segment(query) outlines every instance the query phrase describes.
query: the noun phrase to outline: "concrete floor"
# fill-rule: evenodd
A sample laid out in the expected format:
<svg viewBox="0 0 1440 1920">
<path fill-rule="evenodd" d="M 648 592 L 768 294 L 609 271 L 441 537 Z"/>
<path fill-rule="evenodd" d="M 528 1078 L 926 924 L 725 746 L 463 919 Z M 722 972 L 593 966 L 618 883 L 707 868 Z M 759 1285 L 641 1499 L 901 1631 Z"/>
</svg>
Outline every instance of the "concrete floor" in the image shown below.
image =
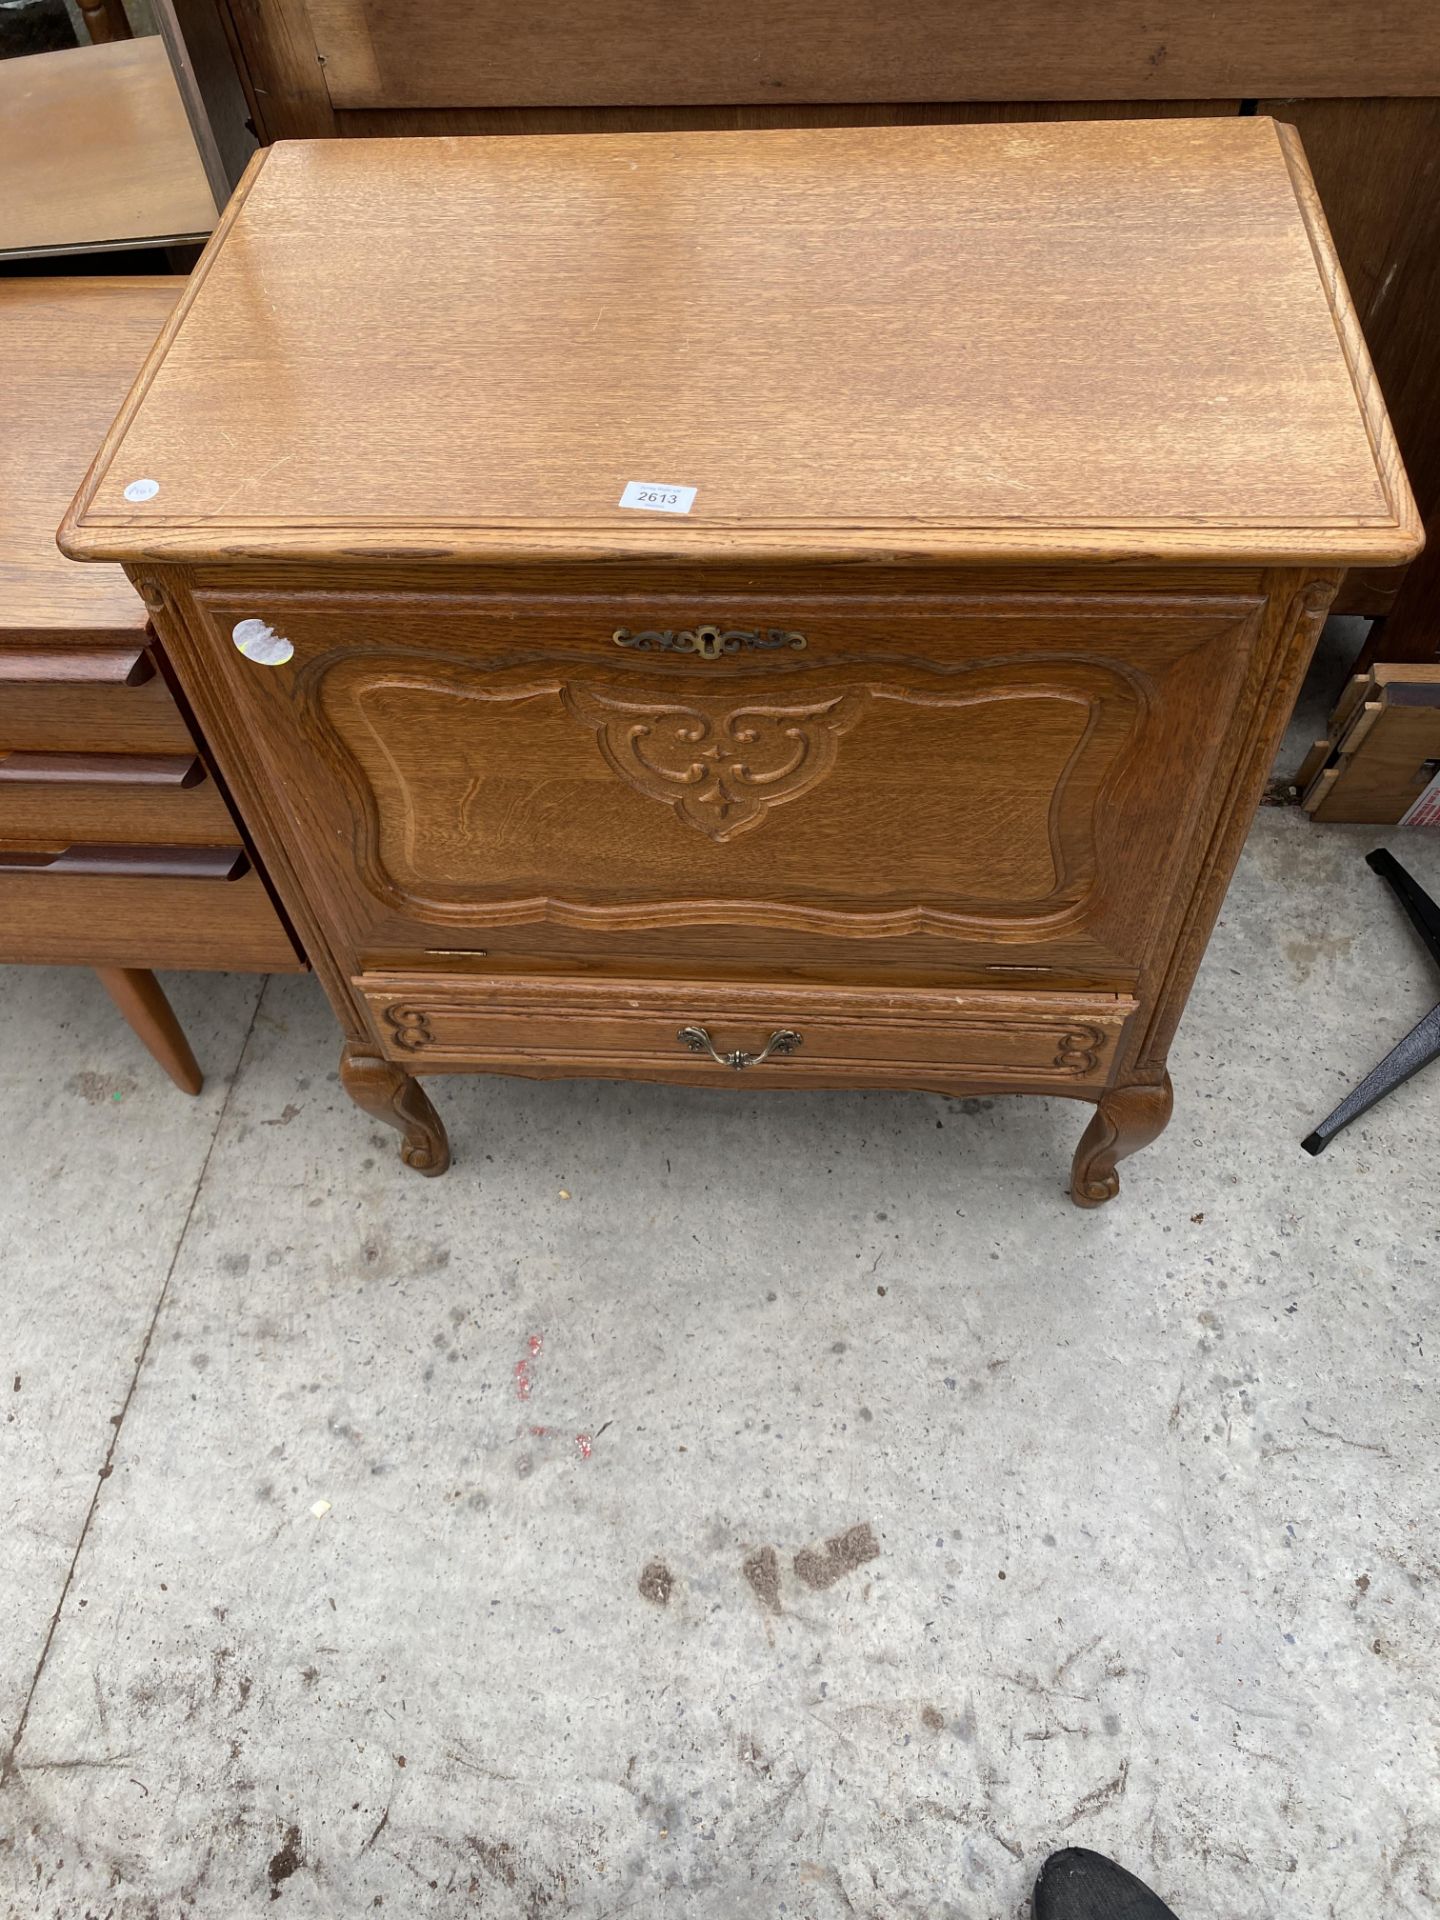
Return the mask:
<svg viewBox="0 0 1440 1920">
<path fill-rule="evenodd" d="M 1085 1110 L 1069 1102 L 699 1091 L 473 1080 L 438 1083 L 457 1158 L 446 1180 L 418 1180 L 336 1086 L 333 1022 L 313 981 L 173 978 L 172 991 L 211 1080 L 197 1103 L 169 1088 L 82 972 L 7 970 L 1 1048 L 0 1756 L 0 1914 L 47 1920 L 483 1914 L 489 1920 L 1019 1915 L 1044 1852 L 1067 1842 L 1112 1851 L 1154 1882 L 1187 1920 L 1432 1916 L 1440 1889 L 1440 1560 L 1435 1412 L 1438 1069 L 1405 1088 L 1316 1162 L 1296 1142 L 1435 996 L 1433 970 L 1361 854 L 1384 838 L 1439 892 L 1440 845 L 1425 835 L 1311 828 L 1294 811 L 1261 814 L 1177 1045 L 1177 1117 L 1103 1212 L 1074 1211 L 1062 1187 Z"/>
</svg>

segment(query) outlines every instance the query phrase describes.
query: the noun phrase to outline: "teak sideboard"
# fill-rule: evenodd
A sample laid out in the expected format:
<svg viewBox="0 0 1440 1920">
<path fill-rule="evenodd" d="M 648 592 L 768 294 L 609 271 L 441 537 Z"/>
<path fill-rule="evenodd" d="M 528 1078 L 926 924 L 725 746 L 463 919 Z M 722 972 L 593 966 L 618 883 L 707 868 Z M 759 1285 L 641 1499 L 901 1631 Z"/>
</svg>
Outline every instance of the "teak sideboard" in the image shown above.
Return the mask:
<svg viewBox="0 0 1440 1920">
<path fill-rule="evenodd" d="M 278 144 L 254 162 L 60 533 L 66 553 L 127 565 L 344 1027 L 343 1082 L 360 1105 L 399 1128 L 408 1165 L 435 1174 L 449 1164 L 445 1131 L 416 1075 L 470 1070 L 737 1085 L 1035 1091 L 1094 1103 L 1071 1173 L 1074 1199 L 1093 1206 L 1117 1192 L 1117 1161 L 1158 1134 L 1171 1110 L 1166 1055 L 1312 644 L 1347 565 L 1397 565 L 1419 550 L 1420 523 L 1294 132 L 1262 119 Z"/>
<path fill-rule="evenodd" d="M 297 971 L 304 967 L 213 766 L 207 746 L 173 685 L 141 600 L 118 568 L 70 566 L 55 547 L 54 528 L 80 473 L 186 283 L 180 278 L 113 276 L 53 279 L 22 277 L 0 281 L 0 789 L 0 962 L 91 965 L 132 1029 L 181 1088 L 198 1093 L 202 1073 L 153 969 Z"/>
</svg>

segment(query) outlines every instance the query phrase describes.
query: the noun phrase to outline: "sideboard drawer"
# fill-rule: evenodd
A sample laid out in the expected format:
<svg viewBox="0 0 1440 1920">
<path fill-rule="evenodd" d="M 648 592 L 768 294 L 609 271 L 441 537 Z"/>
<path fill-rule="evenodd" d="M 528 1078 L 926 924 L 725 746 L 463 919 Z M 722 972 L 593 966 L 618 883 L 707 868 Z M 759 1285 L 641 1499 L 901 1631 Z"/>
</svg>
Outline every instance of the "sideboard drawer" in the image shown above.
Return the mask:
<svg viewBox="0 0 1440 1920">
<path fill-rule="evenodd" d="M 193 753 L 195 743 L 147 646 L 137 645 L 78 647 L 56 645 L 47 648 L 0 646 L 0 752 L 84 752 Z"/>
<path fill-rule="evenodd" d="M 1136 1002 L 1121 995 L 871 989 L 665 981 L 608 981 L 549 975 L 481 976 L 371 973 L 353 982 L 369 1008 L 377 1037 L 387 1055 L 419 1072 L 479 1067 L 522 1074 L 626 1075 L 662 1079 L 710 1079 L 772 1085 L 921 1085 L 932 1075 L 936 1082 L 1003 1080 L 1063 1090 L 1104 1085 L 1117 1040 Z"/>
<path fill-rule="evenodd" d="M 30 843 L 59 845 L 74 841 L 185 846 L 234 843 L 237 832 L 222 795 L 195 751 L 163 755 L 0 752 L 0 846 Z"/>
<path fill-rule="evenodd" d="M 137 872 L 74 872 L 60 864 L 28 870 L 0 868 L 0 962 L 115 965 L 119 954 L 129 966 L 298 972 L 303 965 L 258 873 L 251 866 L 230 879 L 164 871 L 168 849 L 152 849 L 153 870 Z M 229 864 L 244 868 L 240 849 L 229 849 Z M 226 857 L 217 853 L 214 865 L 223 870 Z"/>
</svg>

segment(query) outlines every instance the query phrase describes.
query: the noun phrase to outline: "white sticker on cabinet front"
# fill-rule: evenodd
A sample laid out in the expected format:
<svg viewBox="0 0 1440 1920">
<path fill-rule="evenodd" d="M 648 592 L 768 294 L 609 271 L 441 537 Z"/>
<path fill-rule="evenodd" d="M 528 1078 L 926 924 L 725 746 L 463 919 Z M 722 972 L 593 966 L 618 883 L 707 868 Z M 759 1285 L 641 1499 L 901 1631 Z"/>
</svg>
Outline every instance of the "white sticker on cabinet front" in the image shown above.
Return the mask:
<svg viewBox="0 0 1440 1920">
<path fill-rule="evenodd" d="M 258 618 L 246 618 L 237 623 L 232 630 L 232 638 L 236 647 L 248 659 L 265 666 L 276 666 L 287 663 L 294 655 L 293 643 L 278 634 L 266 622 Z"/>
</svg>

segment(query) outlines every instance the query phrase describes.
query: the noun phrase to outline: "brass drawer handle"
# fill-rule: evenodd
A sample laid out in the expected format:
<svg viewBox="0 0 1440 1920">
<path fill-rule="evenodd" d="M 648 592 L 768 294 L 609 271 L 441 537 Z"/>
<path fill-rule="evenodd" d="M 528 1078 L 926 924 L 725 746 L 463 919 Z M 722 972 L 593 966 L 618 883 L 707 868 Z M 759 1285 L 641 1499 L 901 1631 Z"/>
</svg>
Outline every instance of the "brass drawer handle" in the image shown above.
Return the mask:
<svg viewBox="0 0 1440 1920">
<path fill-rule="evenodd" d="M 787 1028 L 776 1030 L 758 1053 L 748 1053 L 738 1050 L 724 1054 L 717 1051 L 707 1030 L 698 1026 L 688 1026 L 679 1030 L 677 1037 L 691 1052 L 708 1053 L 717 1064 L 740 1070 L 761 1064 L 773 1054 L 782 1055 L 794 1053 L 802 1044 L 802 1035 L 796 1030 Z"/>
<path fill-rule="evenodd" d="M 623 627 L 612 635 L 614 643 L 628 649 L 692 653 L 703 659 L 711 660 L 746 649 L 755 651 L 784 649 L 803 650 L 807 645 L 806 636 L 797 632 L 773 628 L 754 630 L 726 629 L 708 623 L 689 630 L 647 630 L 635 632 Z"/>
</svg>

